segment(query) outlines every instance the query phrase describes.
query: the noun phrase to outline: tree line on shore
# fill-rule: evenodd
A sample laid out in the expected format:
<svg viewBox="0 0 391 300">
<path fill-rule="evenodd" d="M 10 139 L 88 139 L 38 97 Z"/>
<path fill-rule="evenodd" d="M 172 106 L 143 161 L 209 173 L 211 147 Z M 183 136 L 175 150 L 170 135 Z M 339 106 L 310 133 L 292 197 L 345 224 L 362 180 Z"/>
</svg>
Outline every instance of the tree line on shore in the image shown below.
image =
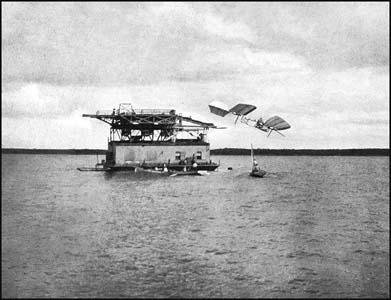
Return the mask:
<svg viewBox="0 0 391 300">
<path fill-rule="evenodd" d="M 107 151 L 106 150 L 98 149 L 37 149 L 17 148 L 2 148 L 2 153 L 19 154 L 61 154 L 82 155 L 90 155 L 95 154 L 105 155 Z"/>
<path fill-rule="evenodd" d="M 389 149 L 379 148 L 366 148 L 362 149 L 254 149 L 254 155 L 303 155 L 326 156 L 389 156 Z M 16 148 L 2 148 L 2 153 L 23 154 L 59 154 L 82 155 L 105 155 L 107 151 L 102 149 L 38 149 Z M 243 155 L 248 156 L 252 153 L 250 149 L 238 148 L 223 148 L 221 149 L 214 149 L 210 150 L 210 155 Z"/>
<path fill-rule="evenodd" d="M 389 149 L 375 148 L 366 148 L 364 149 L 254 149 L 254 155 L 304 155 L 327 156 L 379 156 L 377 155 L 385 156 L 383 155 L 389 156 Z M 235 148 L 224 148 L 222 149 L 214 149 L 210 151 L 211 155 L 251 155 L 251 149 Z"/>
</svg>

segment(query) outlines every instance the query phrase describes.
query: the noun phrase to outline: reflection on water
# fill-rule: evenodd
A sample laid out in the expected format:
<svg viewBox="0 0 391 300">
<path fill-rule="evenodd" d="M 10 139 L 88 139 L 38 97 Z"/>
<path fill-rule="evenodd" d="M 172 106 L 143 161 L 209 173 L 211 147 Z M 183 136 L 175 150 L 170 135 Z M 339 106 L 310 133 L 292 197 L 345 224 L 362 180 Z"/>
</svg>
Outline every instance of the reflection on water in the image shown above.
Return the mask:
<svg viewBox="0 0 391 300">
<path fill-rule="evenodd" d="M 89 172 L 78 172 L 76 167 L 95 164 L 95 156 L 47 155 L 2 155 L 2 296 L 7 297 L 389 297 L 389 157 L 258 157 L 261 167 L 270 172 L 263 178 L 248 177 L 249 157 L 227 156 L 214 157 L 222 162 L 219 169 L 208 176 L 161 177 L 148 174 Z"/>
</svg>

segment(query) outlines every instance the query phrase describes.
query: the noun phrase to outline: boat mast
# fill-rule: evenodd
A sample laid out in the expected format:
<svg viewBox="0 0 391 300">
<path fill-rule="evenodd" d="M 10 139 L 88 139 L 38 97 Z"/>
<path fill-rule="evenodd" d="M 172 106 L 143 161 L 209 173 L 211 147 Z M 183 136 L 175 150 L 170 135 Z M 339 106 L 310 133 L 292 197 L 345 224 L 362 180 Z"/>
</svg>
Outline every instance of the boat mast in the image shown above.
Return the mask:
<svg viewBox="0 0 391 300">
<path fill-rule="evenodd" d="M 254 160 L 253 147 L 251 143 L 251 159 L 253 164 L 254 164 Z"/>
</svg>

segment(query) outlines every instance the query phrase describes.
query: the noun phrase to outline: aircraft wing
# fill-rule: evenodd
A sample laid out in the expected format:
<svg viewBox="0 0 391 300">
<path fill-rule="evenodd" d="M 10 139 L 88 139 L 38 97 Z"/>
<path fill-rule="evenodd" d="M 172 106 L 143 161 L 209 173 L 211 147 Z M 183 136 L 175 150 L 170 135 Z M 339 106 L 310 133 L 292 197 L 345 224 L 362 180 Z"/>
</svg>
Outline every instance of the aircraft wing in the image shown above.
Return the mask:
<svg viewBox="0 0 391 300">
<path fill-rule="evenodd" d="M 256 106 L 242 103 L 236 105 L 230 109 L 228 108 L 226 104 L 218 101 L 214 101 L 209 104 L 210 111 L 215 114 L 223 117 L 230 113 L 237 115 L 244 116 L 248 114 L 256 109 Z"/>
<path fill-rule="evenodd" d="M 272 128 L 278 130 L 282 130 L 289 129 L 291 126 L 284 120 L 280 117 L 278 116 L 274 116 L 270 118 L 263 124 L 267 127 L 270 128 Z"/>
<path fill-rule="evenodd" d="M 209 104 L 210 112 L 223 117 L 229 113 L 229 111 L 228 107 L 223 103 L 218 101 L 214 101 Z"/>
<path fill-rule="evenodd" d="M 237 115 L 246 115 L 255 110 L 256 108 L 256 106 L 247 104 L 243 104 L 241 103 L 234 106 L 234 107 L 229 110 L 229 112 L 230 112 Z"/>
</svg>

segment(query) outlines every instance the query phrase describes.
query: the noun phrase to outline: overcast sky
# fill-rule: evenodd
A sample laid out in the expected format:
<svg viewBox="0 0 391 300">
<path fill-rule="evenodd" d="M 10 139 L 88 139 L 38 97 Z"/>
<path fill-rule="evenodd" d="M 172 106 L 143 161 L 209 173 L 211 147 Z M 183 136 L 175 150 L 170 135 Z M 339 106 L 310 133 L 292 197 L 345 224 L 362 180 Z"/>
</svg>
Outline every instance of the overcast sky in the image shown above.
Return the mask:
<svg viewBox="0 0 391 300">
<path fill-rule="evenodd" d="M 277 148 L 389 148 L 389 2 L 356 3 L 238 2 L 155 3 L 47 2 L 38 3 L 2 2 L 2 147 L 51 148 L 106 148 L 109 126 L 98 120 L 80 117 L 84 113 L 93 113 L 101 109 L 111 109 L 123 102 L 131 102 L 135 108 L 172 108 L 185 115 L 228 128 L 208 131 L 211 148 L 236 147 Z M 233 117 L 222 118 L 209 113 L 208 104 L 214 100 L 219 100 L 230 106 L 240 103 L 250 103 L 258 107 L 250 116 L 267 118 L 277 114 L 291 124 L 292 128 L 285 131 L 285 138 L 273 133 L 269 138 L 262 132 L 240 123 L 234 125 Z"/>
</svg>

